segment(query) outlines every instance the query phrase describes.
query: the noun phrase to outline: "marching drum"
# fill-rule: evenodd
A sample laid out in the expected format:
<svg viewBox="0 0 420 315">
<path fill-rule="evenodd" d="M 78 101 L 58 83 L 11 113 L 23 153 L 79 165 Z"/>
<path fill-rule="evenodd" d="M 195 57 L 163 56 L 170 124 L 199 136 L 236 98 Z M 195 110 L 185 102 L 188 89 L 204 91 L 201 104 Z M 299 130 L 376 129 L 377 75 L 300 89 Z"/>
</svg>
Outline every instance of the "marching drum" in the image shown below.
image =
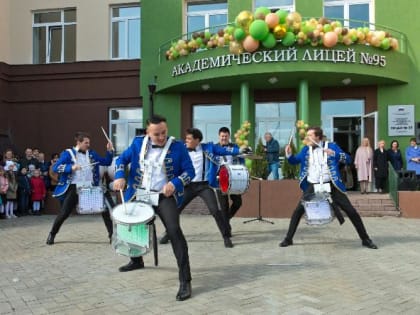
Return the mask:
<svg viewBox="0 0 420 315">
<path fill-rule="evenodd" d="M 113 248 L 116 250 L 117 254 L 119 254 L 130 257 L 139 257 L 149 252 L 151 248 L 153 233 L 153 222 L 155 215 L 153 208 L 147 204 L 136 202 L 132 202 L 130 203 L 120 204 L 113 209 L 112 214 L 114 225 L 114 231 L 112 239 Z"/>
<path fill-rule="evenodd" d="M 80 214 L 94 214 L 103 212 L 105 210 L 104 199 L 104 192 L 102 186 L 96 186 L 92 187 L 78 187 L 78 194 L 79 202 L 76 210 Z"/>
<path fill-rule="evenodd" d="M 328 202 L 329 194 L 325 193 L 312 193 L 310 194 L 305 194 L 301 201 L 303 206 L 304 206 L 305 212 L 306 223 L 309 225 L 322 225 L 330 223 L 334 218 L 330 203 Z"/>
<path fill-rule="evenodd" d="M 230 165 L 222 165 L 219 172 L 219 185 L 222 192 L 226 194 L 243 194 L 248 190 L 249 186 L 250 178 L 248 170 L 246 166 L 238 164 L 234 165 L 228 164 Z"/>
</svg>

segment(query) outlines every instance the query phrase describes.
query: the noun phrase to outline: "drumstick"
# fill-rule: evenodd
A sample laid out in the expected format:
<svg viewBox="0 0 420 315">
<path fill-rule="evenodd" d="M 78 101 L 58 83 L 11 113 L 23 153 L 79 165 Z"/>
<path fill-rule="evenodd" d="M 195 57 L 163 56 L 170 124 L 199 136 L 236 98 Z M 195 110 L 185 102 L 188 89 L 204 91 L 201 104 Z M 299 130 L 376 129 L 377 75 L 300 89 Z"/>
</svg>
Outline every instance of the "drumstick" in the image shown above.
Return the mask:
<svg viewBox="0 0 420 315">
<path fill-rule="evenodd" d="M 104 135 L 108 142 L 112 143 L 112 141 L 111 141 L 103 127 L 101 126 L 102 131 Z"/>
<path fill-rule="evenodd" d="M 290 147 L 293 138 L 294 132 L 295 134 L 295 128 L 297 127 L 293 127 L 290 135 L 288 144 Z"/>
<path fill-rule="evenodd" d="M 254 176 L 250 176 L 251 178 L 259 180 L 263 180 L 263 178 Z"/>
<path fill-rule="evenodd" d="M 120 195 L 122 202 L 125 212 L 126 216 L 128 214 L 127 211 L 126 203 L 125 203 L 122 189 L 119 190 L 120 194 Z"/>
</svg>

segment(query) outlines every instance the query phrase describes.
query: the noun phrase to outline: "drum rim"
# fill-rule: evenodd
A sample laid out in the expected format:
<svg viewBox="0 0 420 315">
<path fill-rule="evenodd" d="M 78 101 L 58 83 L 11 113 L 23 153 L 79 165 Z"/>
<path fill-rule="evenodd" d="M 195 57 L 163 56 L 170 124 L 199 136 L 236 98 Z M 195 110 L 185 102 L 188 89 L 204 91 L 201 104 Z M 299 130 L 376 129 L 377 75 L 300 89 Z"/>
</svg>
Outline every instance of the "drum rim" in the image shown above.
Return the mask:
<svg viewBox="0 0 420 315">
<path fill-rule="evenodd" d="M 122 218 L 117 218 L 115 215 L 126 210 L 125 209 L 124 204 L 120 204 L 113 208 L 111 215 L 113 220 L 118 224 L 129 225 L 143 224 L 149 222 L 155 217 L 155 213 L 153 207 L 149 205 L 143 203 L 135 202 L 131 202 L 129 203 L 125 203 L 125 205 L 129 205 L 134 204 L 144 207 L 145 211 L 149 211 L 149 216 L 147 216 L 144 220 L 132 222 L 125 222 L 120 219 Z M 137 215 L 136 216 L 128 215 L 124 214 L 124 217 L 134 218 L 141 217 Z"/>
</svg>

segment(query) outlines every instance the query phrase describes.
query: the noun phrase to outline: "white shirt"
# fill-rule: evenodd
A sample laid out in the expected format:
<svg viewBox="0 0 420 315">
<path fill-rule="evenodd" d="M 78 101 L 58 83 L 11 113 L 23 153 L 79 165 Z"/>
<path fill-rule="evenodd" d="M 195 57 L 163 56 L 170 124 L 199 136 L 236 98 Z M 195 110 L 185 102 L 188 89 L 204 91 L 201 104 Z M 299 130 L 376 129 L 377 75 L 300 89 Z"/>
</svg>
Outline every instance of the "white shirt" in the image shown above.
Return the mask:
<svg viewBox="0 0 420 315">
<path fill-rule="evenodd" d="M 72 179 L 72 184 L 76 184 L 78 186 L 91 186 L 93 181 L 93 179 L 92 166 L 86 166 L 90 164 L 90 162 L 88 151 L 84 153 L 81 152 L 77 152 L 75 156 L 76 160 L 76 164 L 80 165 L 82 167 L 80 170 L 76 170 Z"/>
<path fill-rule="evenodd" d="M 152 171 L 150 190 L 153 191 L 161 191 L 163 187 L 167 182 L 166 172 L 164 170 L 164 166 L 160 169 L 156 168 L 158 167 L 154 167 L 153 166 Z M 152 161 L 158 161 L 164 149 L 160 148 L 154 148 L 153 149 L 151 145 L 150 146 L 147 153 L 146 154 L 145 160 Z"/>
<path fill-rule="evenodd" d="M 322 178 L 322 183 L 330 182 L 331 178 L 328 170 L 327 159 L 327 154 L 322 148 L 318 147 L 312 148 L 311 146 L 309 149 L 309 164 L 307 180 L 311 183 L 320 183 Z"/>
<path fill-rule="evenodd" d="M 196 182 L 203 181 L 204 161 L 203 155 L 203 151 L 201 145 L 198 145 L 195 149 L 195 151 L 189 151 L 189 155 L 192 161 L 195 170 L 195 174 L 196 174 L 192 181 L 192 182 Z"/>
</svg>

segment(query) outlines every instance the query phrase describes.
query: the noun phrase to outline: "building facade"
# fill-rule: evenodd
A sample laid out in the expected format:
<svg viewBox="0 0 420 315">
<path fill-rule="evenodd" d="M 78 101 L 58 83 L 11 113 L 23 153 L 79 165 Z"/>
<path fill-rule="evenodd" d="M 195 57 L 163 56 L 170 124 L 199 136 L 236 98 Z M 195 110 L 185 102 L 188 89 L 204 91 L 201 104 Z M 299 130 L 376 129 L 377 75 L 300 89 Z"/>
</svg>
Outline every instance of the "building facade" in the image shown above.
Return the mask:
<svg viewBox="0 0 420 315">
<path fill-rule="evenodd" d="M 180 137 L 188 126 L 200 127 L 204 132 L 205 140 L 216 140 L 218 126 L 227 125 L 235 132 L 244 120 L 251 121 L 255 134 L 248 140 L 253 144 L 269 130 L 282 145 L 287 143 L 292 129 L 298 119 L 312 125 L 321 125 L 328 139 L 338 142 L 347 151 L 353 153 L 364 136 L 368 136 L 373 146 L 380 139 L 385 139 L 388 146 L 392 139 L 397 139 L 404 149 L 409 143 L 409 138 L 415 136 L 420 116 L 417 105 L 420 97 L 417 91 L 419 82 L 417 59 L 418 51 L 416 17 L 420 7 L 407 0 L 396 3 L 388 0 L 260 0 L 186 1 L 144 0 L 141 5 L 143 14 L 141 87 L 144 92 L 151 81 L 157 84 L 151 105 L 150 98 L 144 100 L 144 113 L 146 117 L 152 110 L 169 116 L 171 132 Z M 278 43 L 270 49 L 261 46 L 254 52 L 232 53 L 228 45 L 211 49 L 202 45 L 194 52 L 188 47 L 182 52 L 182 46 L 200 33 L 216 33 L 228 23 L 235 25 L 236 16 L 246 10 L 254 13 L 262 5 L 274 12 L 279 9 L 299 12 L 303 20 L 325 16 L 333 20 L 340 20 L 345 28 L 365 27 L 371 30 L 384 30 L 397 39 L 399 46 L 398 50 L 376 48 L 371 45 L 353 44 L 338 44 L 331 48 L 296 44 L 286 47 Z M 179 50 L 174 59 L 170 52 L 171 46 Z M 399 114 L 405 114 L 401 120 Z"/>
<path fill-rule="evenodd" d="M 28 146 L 37 146 L 50 153 L 60 150 L 70 142 L 75 129 L 91 131 L 95 143 L 104 140 L 99 127 L 107 126 L 118 151 L 122 151 L 152 112 L 167 115 L 171 134 L 181 138 L 186 127 L 194 126 L 203 130 L 206 140 L 216 140 L 218 127 L 225 125 L 236 131 L 244 120 L 251 121 L 254 133 L 249 140 L 252 145 L 268 130 L 282 145 L 286 144 L 297 120 L 323 127 L 328 139 L 338 142 L 346 151 L 353 152 L 365 135 L 375 144 L 379 139 L 397 139 L 404 149 L 410 138 L 418 135 L 420 116 L 418 109 L 419 68 L 417 61 L 420 57 L 417 39 L 419 6 L 411 1 L 371 0 L 156 0 L 131 1 L 103 0 L 5 0 L 0 3 L 0 109 L 1 116 L 0 137 L 3 147 L 10 144 L 21 150 Z M 263 47 L 252 53 L 234 54 L 227 45 L 213 49 L 201 49 L 169 61 L 165 53 L 180 40 L 188 40 L 196 33 L 217 33 L 244 11 L 253 12 L 263 5 L 274 12 L 279 9 L 299 12 L 303 19 L 326 17 L 340 20 L 345 28 L 367 27 L 372 30 L 385 30 L 398 40 L 399 50 L 382 50 L 369 45 L 352 45 L 338 44 L 331 48 L 307 45 L 283 46 L 280 42 L 270 49 Z"/>
<path fill-rule="evenodd" d="M 89 1 L 77 0 L 5 0 L 0 3 L 0 108 L 1 115 L 0 132 L 0 152 L 10 146 L 20 155 L 26 147 L 38 147 L 48 155 L 60 151 L 72 143 L 75 131 L 84 130 L 91 133 L 94 148 L 104 151 L 106 141 L 101 130 L 101 125 L 110 132 L 118 150 L 123 150 L 131 139 L 142 126 L 142 101 L 139 88 L 140 58 L 140 19 L 141 9 L 138 1 L 98 0 Z"/>
</svg>

